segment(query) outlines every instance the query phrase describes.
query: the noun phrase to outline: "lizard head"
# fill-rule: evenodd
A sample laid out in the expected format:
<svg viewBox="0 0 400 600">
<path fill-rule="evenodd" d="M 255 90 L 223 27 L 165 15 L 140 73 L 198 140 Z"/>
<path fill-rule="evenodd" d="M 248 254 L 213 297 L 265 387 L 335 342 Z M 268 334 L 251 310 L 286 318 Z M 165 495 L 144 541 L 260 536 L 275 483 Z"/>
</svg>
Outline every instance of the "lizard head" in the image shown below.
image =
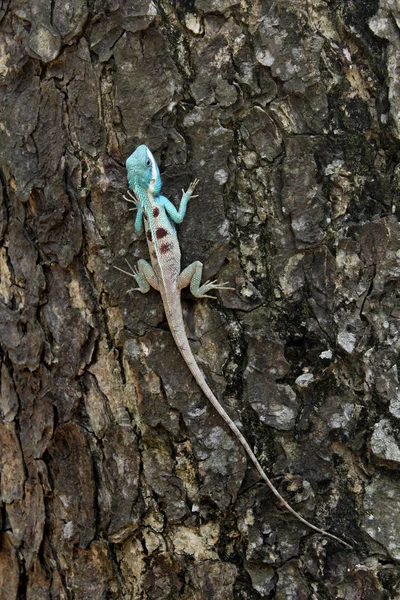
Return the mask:
<svg viewBox="0 0 400 600">
<path fill-rule="evenodd" d="M 136 149 L 129 157 L 126 162 L 126 166 L 128 173 L 128 187 L 138 192 L 142 190 L 146 192 L 150 191 L 153 195 L 157 196 L 160 192 L 161 188 L 161 180 L 158 167 L 154 157 L 150 150 L 144 145 L 140 145 Z"/>
</svg>

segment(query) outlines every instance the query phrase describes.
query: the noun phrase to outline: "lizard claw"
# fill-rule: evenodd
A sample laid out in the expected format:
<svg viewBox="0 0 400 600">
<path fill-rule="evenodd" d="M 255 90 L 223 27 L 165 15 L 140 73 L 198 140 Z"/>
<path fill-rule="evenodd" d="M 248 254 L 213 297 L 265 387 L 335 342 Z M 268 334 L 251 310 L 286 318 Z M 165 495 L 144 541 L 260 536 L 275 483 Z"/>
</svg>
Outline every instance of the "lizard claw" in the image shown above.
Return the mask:
<svg viewBox="0 0 400 600">
<path fill-rule="evenodd" d="M 227 288 L 228 282 L 218 283 L 217 279 L 213 281 L 208 281 L 203 285 L 205 285 L 211 289 L 224 289 L 233 290 L 236 288 L 228 287 Z"/>
<path fill-rule="evenodd" d="M 192 193 L 197 186 L 199 182 L 199 178 L 198 180 L 197 178 L 190 184 L 189 189 L 188 191 Z"/>
<path fill-rule="evenodd" d="M 227 284 L 229 282 L 219 283 L 215 280 L 212 281 L 208 280 L 199 288 L 198 293 L 194 293 L 195 296 L 199 298 L 209 298 L 216 299 L 206 293 L 212 290 L 233 290 L 236 288 L 228 287 Z"/>
<path fill-rule="evenodd" d="M 227 290 L 235 290 L 235 288 L 227 286 L 229 282 L 223 282 L 219 283 L 217 282 L 219 281 L 215 280 L 211 282 L 206 282 L 209 284 L 208 285 L 212 286 L 212 289 Z"/>
<path fill-rule="evenodd" d="M 198 184 L 199 182 L 198 178 L 197 180 L 196 178 L 190 185 L 187 191 L 185 193 L 185 190 L 183 188 L 182 191 L 183 196 L 189 196 L 190 199 L 198 197 L 198 195 L 192 195 L 194 190 Z"/>
<path fill-rule="evenodd" d="M 131 271 L 134 275 L 137 274 L 138 274 L 138 270 L 136 266 L 133 267 L 129 262 L 128 259 L 125 258 L 125 260 Z"/>
<path fill-rule="evenodd" d="M 213 286 L 215 290 L 216 289 L 225 290 L 230 290 L 235 291 L 235 288 L 228 286 L 228 282 L 223 282 L 225 283 L 220 283 Z"/>
<path fill-rule="evenodd" d="M 113 268 L 131 277 L 134 277 L 139 274 L 137 267 L 132 267 L 132 266 L 126 258 L 125 259 L 126 263 L 127 263 L 130 270 L 130 272 L 113 265 Z M 140 288 L 135 288 L 135 290 L 138 289 Z M 132 290 L 127 290 L 130 291 L 134 291 Z"/>
<path fill-rule="evenodd" d="M 140 201 L 136 193 L 132 190 L 128 189 L 127 194 L 122 197 L 128 202 L 134 204 L 135 204 L 136 209 L 140 203 Z M 135 209 L 131 209 L 134 210 L 136 210 Z"/>
<path fill-rule="evenodd" d="M 131 273 L 114 265 L 113 264 L 113 268 L 129 276 L 134 277 L 134 274 Z"/>
<path fill-rule="evenodd" d="M 185 193 L 190 195 L 191 198 L 198 197 L 197 195 L 195 196 L 192 195 L 194 190 L 198 184 L 199 182 L 198 178 L 197 180 L 196 178 L 190 185 L 186 193 L 182 188 L 182 193 L 185 194 Z"/>
</svg>

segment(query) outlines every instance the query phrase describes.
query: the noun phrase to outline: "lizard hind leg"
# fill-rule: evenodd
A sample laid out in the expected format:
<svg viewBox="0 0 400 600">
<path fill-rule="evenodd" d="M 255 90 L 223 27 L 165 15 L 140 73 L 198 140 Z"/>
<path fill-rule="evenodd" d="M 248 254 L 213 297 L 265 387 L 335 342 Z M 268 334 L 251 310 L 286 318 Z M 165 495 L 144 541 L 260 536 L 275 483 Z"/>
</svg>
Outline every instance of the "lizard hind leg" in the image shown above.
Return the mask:
<svg viewBox="0 0 400 600">
<path fill-rule="evenodd" d="M 114 268 L 127 275 L 134 278 L 138 286 L 139 287 L 129 289 L 126 293 L 133 291 L 139 291 L 142 293 L 147 293 L 151 286 L 159 292 L 159 285 L 156 273 L 154 271 L 150 263 L 143 259 L 139 259 L 137 268 L 132 266 L 127 259 L 125 259 L 131 272 L 127 271 L 116 266 Z"/>
<path fill-rule="evenodd" d="M 202 285 L 200 285 L 203 268 L 203 264 L 199 261 L 195 261 L 182 271 L 178 278 L 178 288 L 181 289 L 189 285 L 192 294 L 197 298 L 216 298 L 208 294 L 209 291 L 216 289 L 221 289 L 232 290 L 235 288 L 227 287 L 227 283 L 217 283 L 217 281 L 208 281 Z"/>
</svg>

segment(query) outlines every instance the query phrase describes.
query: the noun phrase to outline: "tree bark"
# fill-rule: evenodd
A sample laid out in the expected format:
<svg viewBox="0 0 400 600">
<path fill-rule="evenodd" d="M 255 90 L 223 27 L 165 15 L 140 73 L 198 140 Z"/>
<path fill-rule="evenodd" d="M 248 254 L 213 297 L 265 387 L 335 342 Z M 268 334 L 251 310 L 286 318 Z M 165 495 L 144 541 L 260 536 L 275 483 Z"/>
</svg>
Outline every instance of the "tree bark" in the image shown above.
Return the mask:
<svg viewBox="0 0 400 600">
<path fill-rule="evenodd" d="M 10 1 L 0 7 L 0 243 L 0 450 L 1 504 L 0 596 L 6 600 L 100 600 L 309 599 L 380 600 L 399 597 L 400 521 L 400 451 L 399 322 L 400 228 L 398 223 L 400 110 L 400 11 L 395 0 L 334 2 L 283 0 L 118 0 Z M 185 290 L 182 300 L 189 340 L 212 389 L 241 428 L 279 491 L 302 516 L 353 544 L 353 552 L 308 529 L 285 511 L 261 482 L 236 440 L 208 403 L 185 367 L 166 325 L 160 295 L 126 292 L 133 282 L 112 267 L 147 258 L 146 239 L 134 232 L 132 207 L 122 198 L 126 188 L 125 158 L 142 142 L 153 150 L 162 173 L 163 193 L 175 202 L 196 176 L 201 182 L 179 232 L 184 266 L 197 259 L 205 263 L 204 277 L 229 282 L 236 290 L 219 292 L 217 301 L 196 301 Z"/>
</svg>

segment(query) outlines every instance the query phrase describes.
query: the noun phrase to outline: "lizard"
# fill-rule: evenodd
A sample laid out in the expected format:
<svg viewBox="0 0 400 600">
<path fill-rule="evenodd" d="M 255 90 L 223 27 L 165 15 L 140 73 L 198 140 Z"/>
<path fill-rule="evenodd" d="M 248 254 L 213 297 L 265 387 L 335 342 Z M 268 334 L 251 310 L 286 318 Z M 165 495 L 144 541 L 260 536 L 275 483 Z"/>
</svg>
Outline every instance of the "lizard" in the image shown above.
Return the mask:
<svg viewBox="0 0 400 600">
<path fill-rule="evenodd" d="M 239 441 L 262 479 L 277 498 L 290 513 L 309 528 L 323 535 L 332 538 L 352 550 L 352 546 L 337 536 L 314 525 L 300 515 L 281 495 L 264 471 L 245 437 L 211 390 L 193 355 L 186 333 L 180 296 L 181 290 L 189 285 L 192 294 L 197 298 L 215 298 L 207 293 L 213 290 L 229 289 L 226 284 L 208 281 L 201 285 L 203 265 L 200 261 L 196 261 L 180 271 L 181 253 L 175 226 L 183 221 L 189 200 L 194 197 L 193 193 L 198 183 L 197 179 L 192 182 L 187 191 L 182 190 L 182 197 L 178 210 L 170 200 L 161 194 L 162 183 L 158 166 L 153 155 L 147 146 L 141 144 L 128 158 L 126 162 L 128 177 L 128 193 L 130 198 L 123 196 L 127 200 L 134 203 L 137 211 L 134 225 L 136 232 L 140 233 L 144 227 L 152 264 L 141 258 L 136 267 L 132 267 L 126 260 L 131 272 L 115 266 L 116 269 L 134 278 L 138 287 L 128 290 L 147 293 L 152 287 L 160 292 L 170 330 L 177 347 L 196 382 L 209 401 Z"/>
</svg>

